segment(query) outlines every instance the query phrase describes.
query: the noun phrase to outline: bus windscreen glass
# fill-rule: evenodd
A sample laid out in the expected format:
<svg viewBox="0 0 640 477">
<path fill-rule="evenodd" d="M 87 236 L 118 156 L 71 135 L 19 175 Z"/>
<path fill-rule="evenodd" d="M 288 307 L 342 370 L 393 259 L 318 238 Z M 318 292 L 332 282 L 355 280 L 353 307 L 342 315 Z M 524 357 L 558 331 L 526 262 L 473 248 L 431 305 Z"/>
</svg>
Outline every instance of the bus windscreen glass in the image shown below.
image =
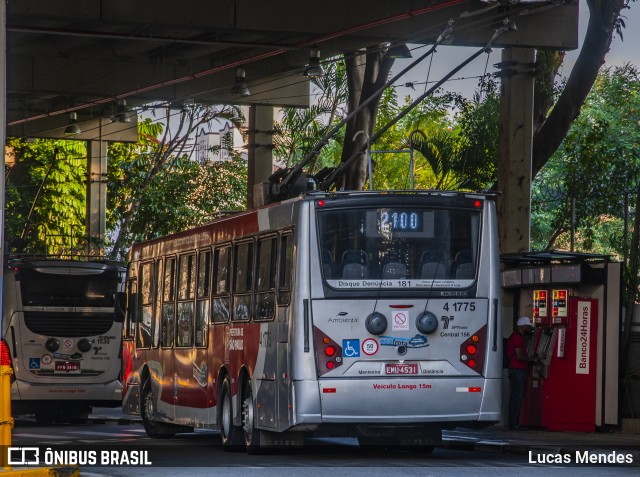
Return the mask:
<svg viewBox="0 0 640 477">
<path fill-rule="evenodd" d="M 321 262 L 324 278 L 330 287 L 347 289 L 360 288 L 465 288 L 471 286 L 475 280 L 478 245 L 480 234 L 481 212 L 476 210 L 414 207 L 395 207 L 391 208 L 374 208 L 334 209 L 317 211 Z"/>
<path fill-rule="evenodd" d="M 118 282 L 116 271 L 107 270 L 99 274 L 75 274 L 71 272 L 66 274 L 56 273 L 52 274 L 32 268 L 23 268 L 19 270 L 20 277 L 23 306 L 78 307 L 114 307 L 114 296 L 117 291 L 115 287 Z"/>
</svg>

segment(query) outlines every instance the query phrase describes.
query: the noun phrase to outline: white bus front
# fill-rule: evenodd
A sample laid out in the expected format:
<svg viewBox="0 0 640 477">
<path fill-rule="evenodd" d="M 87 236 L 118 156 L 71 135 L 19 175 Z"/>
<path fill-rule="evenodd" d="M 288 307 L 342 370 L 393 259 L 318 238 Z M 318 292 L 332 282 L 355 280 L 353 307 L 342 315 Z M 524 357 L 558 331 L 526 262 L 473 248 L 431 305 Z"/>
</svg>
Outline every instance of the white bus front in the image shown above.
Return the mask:
<svg viewBox="0 0 640 477">
<path fill-rule="evenodd" d="M 68 420 L 81 421 L 85 419 L 93 406 L 119 406 L 121 402 L 119 377 L 120 367 L 121 323 L 114 323 L 114 296 L 123 277 L 123 268 L 103 263 L 56 260 L 26 261 L 12 261 L 4 274 L 4 300 L 3 335 L 10 349 L 16 379 L 11 388 L 13 415 L 34 413 L 39 421 Z"/>
</svg>

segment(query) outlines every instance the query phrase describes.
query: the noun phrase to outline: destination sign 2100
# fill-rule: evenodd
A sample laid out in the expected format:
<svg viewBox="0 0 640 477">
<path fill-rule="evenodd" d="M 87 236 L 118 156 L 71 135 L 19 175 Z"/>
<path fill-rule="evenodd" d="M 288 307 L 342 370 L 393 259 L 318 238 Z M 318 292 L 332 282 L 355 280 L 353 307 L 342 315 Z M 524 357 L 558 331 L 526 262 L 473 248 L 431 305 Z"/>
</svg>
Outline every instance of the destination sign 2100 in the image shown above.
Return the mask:
<svg viewBox="0 0 640 477">
<path fill-rule="evenodd" d="M 384 209 L 379 211 L 379 217 L 380 231 L 388 232 L 389 231 L 418 232 L 422 231 L 421 213 L 409 210 L 402 210 Z"/>
</svg>

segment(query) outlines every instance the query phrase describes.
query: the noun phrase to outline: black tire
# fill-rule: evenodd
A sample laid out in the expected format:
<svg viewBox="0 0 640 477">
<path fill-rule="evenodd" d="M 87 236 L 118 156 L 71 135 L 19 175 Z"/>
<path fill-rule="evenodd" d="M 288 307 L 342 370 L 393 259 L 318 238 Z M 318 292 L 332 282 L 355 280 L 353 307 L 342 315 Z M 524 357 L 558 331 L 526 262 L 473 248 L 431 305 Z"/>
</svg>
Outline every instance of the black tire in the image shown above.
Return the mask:
<svg viewBox="0 0 640 477">
<path fill-rule="evenodd" d="M 250 381 L 248 379 L 244 388 L 242 416 L 242 425 L 244 436 L 244 442 L 246 450 L 248 454 L 259 454 L 262 450 L 260 440 L 260 432 L 257 428 L 257 411 Z"/>
<path fill-rule="evenodd" d="M 218 404 L 218 416 L 221 434 L 222 445 L 224 450 L 231 451 L 240 451 L 243 447 L 243 431 L 241 426 L 235 426 L 233 423 L 233 410 L 231 386 L 228 375 L 224 379 L 220 389 Z"/>
<path fill-rule="evenodd" d="M 169 424 L 154 421 L 152 418 L 156 410 L 155 396 L 152 388 L 150 379 L 147 379 L 143 386 L 141 405 L 141 416 L 145 430 L 148 436 L 154 438 L 170 438 L 174 437 L 176 433 L 176 429 Z"/>
</svg>

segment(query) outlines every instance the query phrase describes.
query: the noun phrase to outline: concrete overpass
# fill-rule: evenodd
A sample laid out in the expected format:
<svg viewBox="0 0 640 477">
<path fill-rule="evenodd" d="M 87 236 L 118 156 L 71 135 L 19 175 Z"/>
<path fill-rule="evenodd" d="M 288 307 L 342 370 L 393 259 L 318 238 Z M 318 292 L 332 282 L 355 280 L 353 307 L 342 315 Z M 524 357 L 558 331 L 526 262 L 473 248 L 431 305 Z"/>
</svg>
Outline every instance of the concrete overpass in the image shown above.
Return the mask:
<svg viewBox="0 0 640 477">
<path fill-rule="evenodd" d="M 0 120 L 0 143 L 8 136 L 62 138 L 72 112 L 84 132 L 74 138 L 89 142 L 88 170 L 95 175 L 106 173 L 106 142 L 137 140 L 136 125 L 112 122 L 124 100 L 129 108 L 160 100 L 178 106 L 188 100 L 206 104 L 234 103 L 251 105 L 249 145 L 269 143 L 274 106 L 306 107 L 309 103 L 309 82 L 300 76 L 309 61 L 310 47 L 317 47 L 324 58 L 387 42 L 393 45 L 407 43 L 431 44 L 450 20 L 455 20 L 454 44 L 461 46 L 484 46 L 504 17 L 515 21 L 518 30 L 502 35 L 493 46 L 503 49 L 503 60 L 512 61 L 514 75 L 503 78 L 504 127 L 508 128 L 506 147 L 513 187 L 506 186 L 505 205 L 517 232 L 503 244 L 503 250 L 514 252 L 528 249 L 528 216 L 516 213 L 528 208 L 530 192 L 531 124 L 534 48 L 576 49 L 578 2 L 573 1 L 397 0 L 391 2 L 366 0 L 307 2 L 288 0 L 256 1 L 246 0 L 135 1 L 127 0 L 23 0 L 0 4 L 2 65 L 0 108 L 7 117 Z M 88 187 L 88 234 L 99 236 L 104 230 L 105 186 L 98 181 Z M 250 148 L 250 189 L 271 174 L 271 154 L 268 148 Z M 239 67 L 244 69 L 251 96 L 239 98 L 229 94 Z"/>
</svg>

